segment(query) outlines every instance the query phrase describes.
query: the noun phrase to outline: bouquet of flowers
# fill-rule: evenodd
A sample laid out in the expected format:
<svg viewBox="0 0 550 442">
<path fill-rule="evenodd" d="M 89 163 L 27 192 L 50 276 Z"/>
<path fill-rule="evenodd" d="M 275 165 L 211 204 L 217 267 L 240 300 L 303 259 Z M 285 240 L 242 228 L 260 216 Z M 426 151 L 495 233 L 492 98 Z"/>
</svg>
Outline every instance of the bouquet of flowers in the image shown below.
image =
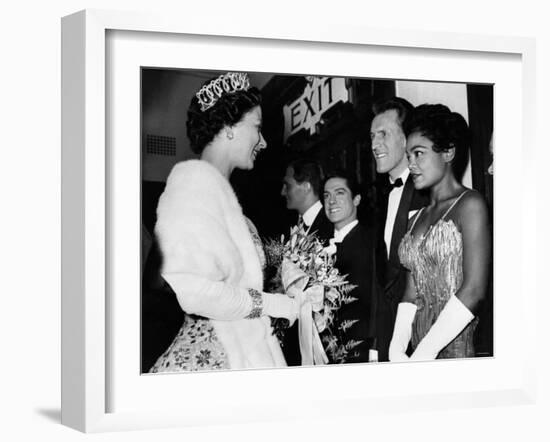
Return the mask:
<svg viewBox="0 0 550 442">
<path fill-rule="evenodd" d="M 340 306 L 356 301 L 349 293 L 355 286 L 348 283 L 345 275 L 341 275 L 334 265 L 334 257 L 329 254 L 315 234 L 306 232 L 300 225 L 291 228 L 289 240 L 285 241 L 283 235 L 279 240 L 267 239 L 264 243 L 267 265 L 266 291 L 283 293 L 293 297 L 300 297 L 299 331 L 303 365 L 328 363 L 327 354 L 333 363 L 342 363 L 346 361 L 346 357 L 361 341 L 343 341 L 342 335 L 345 330 L 353 325 L 353 321 L 336 321 Z M 281 342 L 288 324 L 286 319 L 272 319 L 274 332 Z"/>
</svg>

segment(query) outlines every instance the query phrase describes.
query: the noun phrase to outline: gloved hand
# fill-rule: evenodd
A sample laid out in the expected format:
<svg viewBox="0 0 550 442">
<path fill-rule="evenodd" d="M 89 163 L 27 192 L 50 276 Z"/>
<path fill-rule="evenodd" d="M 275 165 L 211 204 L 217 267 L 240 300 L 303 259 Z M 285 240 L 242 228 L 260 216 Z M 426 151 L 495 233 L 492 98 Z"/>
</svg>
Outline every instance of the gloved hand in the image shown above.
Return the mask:
<svg viewBox="0 0 550 442">
<path fill-rule="evenodd" d="M 391 342 L 389 348 L 388 356 L 391 362 L 401 362 L 406 361 L 410 358 L 406 354 L 406 350 L 411 337 L 412 329 L 411 329 L 413 320 L 416 313 L 417 307 L 416 305 L 408 302 L 402 302 L 398 304 L 395 324 Z"/>
<path fill-rule="evenodd" d="M 282 294 L 262 293 L 263 310 L 263 314 L 276 318 L 284 318 L 289 320 L 291 326 L 297 318 L 299 310 L 299 303 L 297 299 Z"/>
<path fill-rule="evenodd" d="M 432 360 L 436 359 L 440 351 L 452 341 L 475 317 L 472 313 L 457 297 L 452 295 L 442 310 L 437 319 L 428 332 L 420 342 L 411 356 L 410 360 Z"/>
</svg>

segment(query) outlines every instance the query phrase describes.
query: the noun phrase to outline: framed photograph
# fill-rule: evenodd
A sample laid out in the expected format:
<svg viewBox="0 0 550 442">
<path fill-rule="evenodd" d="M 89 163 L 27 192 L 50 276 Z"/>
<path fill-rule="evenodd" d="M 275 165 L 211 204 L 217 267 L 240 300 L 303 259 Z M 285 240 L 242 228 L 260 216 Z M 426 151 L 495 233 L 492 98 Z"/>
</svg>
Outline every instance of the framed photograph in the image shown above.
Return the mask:
<svg viewBox="0 0 550 442">
<path fill-rule="evenodd" d="M 321 31 L 307 27 L 285 32 L 274 26 L 236 26 L 229 23 L 198 24 L 159 16 L 102 11 L 83 11 L 62 19 L 63 66 L 62 309 L 62 423 L 85 432 L 255 421 L 316 416 L 365 414 L 382 410 L 454 408 L 533 402 L 534 390 L 534 281 L 527 277 L 528 255 L 535 233 L 526 228 L 531 197 L 514 178 L 519 160 L 533 152 L 534 43 L 529 39 L 411 32 L 394 33 L 334 26 Z M 477 135 L 463 183 L 480 191 L 494 207 L 493 241 L 494 251 L 494 323 L 480 358 L 425 362 L 331 365 L 321 366 L 147 374 L 159 350 L 146 357 L 144 348 L 151 343 L 143 322 L 150 305 L 143 302 L 142 276 L 148 235 L 152 233 L 156 203 L 174 163 L 194 157 L 185 141 L 186 110 L 193 90 L 224 72 L 247 72 L 268 103 L 263 125 L 272 146 L 257 160 L 253 178 L 237 176 L 234 183 L 242 203 L 264 237 L 275 237 L 291 220 L 279 191 L 286 161 L 303 154 L 314 155 L 322 163 L 349 167 L 368 184 L 376 180 L 370 151 L 370 127 L 361 127 L 362 116 L 367 122 L 373 100 L 394 94 L 407 98 L 413 105 L 438 101 L 468 117 Z M 258 187 L 269 189 L 268 204 L 280 212 L 271 217 L 258 202 Z M 488 146 L 492 135 L 495 152 L 492 157 Z M 489 178 L 489 166 L 497 172 Z"/>
</svg>

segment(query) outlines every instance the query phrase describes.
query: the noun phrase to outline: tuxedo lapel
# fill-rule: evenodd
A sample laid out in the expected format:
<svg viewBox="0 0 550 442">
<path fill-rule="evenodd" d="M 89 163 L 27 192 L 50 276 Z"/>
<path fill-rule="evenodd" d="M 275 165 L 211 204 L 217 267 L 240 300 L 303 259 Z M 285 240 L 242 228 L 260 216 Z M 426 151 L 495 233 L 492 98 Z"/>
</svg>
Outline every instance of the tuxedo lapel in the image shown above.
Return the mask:
<svg viewBox="0 0 550 442">
<path fill-rule="evenodd" d="M 379 293 L 377 308 L 377 343 L 380 361 L 388 361 L 388 349 L 393 333 L 397 307 L 402 298 L 406 284 L 406 273 L 400 263 L 398 255 L 399 244 L 407 230 L 410 211 L 419 209 L 427 204 L 428 200 L 426 193 L 415 190 L 411 175 L 404 184 L 393 228 L 389 254 L 385 254 L 384 229 L 386 218 L 386 212 L 380 223 L 377 239 L 380 251 L 377 252 L 377 267 L 382 278 L 378 277 L 385 289 Z"/>
<path fill-rule="evenodd" d="M 309 229 L 309 232 L 316 232 L 317 236 L 323 244 L 327 243 L 329 239 L 333 237 L 334 231 L 334 226 L 327 218 L 323 207 L 317 215 L 314 221 Z"/>
<path fill-rule="evenodd" d="M 414 193 L 414 185 L 411 176 L 409 176 L 405 184 L 399 205 L 393 229 L 389 257 L 389 261 L 393 263 L 399 263 L 398 250 L 400 242 L 407 230 L 409 210 L 411 209 L 411 204 Z"/>
<path fill-rule="evenodd" d="M 350 250 L 350 246 L 356 243 L 357 238 L 356 237 L 359 232 L 359 224 L 358 224 L 352 228 L 341 242 L 335 243 L 337 248 L 337 259 L 344 260 Z"/>
<path fill-rule="evenodd" d="M 376 242 L 377 276 L 378 280 L 383 287 L 385 285 L 387 272 L 388 258 L 387 248 L 384 239 L 384 231 L 387 214 L 388 196 L 388 192 L 384 189 L 383 180 L 389 180 L 387 174 L 383 174 L 381 179 L 379 175 L 379 177 L 376 188 L 377 203 L 373 222 Z"/>
</svg>

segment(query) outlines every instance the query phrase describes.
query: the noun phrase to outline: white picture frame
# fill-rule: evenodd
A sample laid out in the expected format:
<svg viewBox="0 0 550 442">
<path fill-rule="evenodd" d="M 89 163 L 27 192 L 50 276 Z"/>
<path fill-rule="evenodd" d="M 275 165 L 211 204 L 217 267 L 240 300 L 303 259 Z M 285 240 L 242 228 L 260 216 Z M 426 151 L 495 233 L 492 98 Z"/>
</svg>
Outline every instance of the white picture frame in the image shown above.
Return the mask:
<svg viewBox="0 0 550 442">
<path fill-rule="evenodd" d="M 283 52 L 289 48 L 303 46 L 339 52 L 366 47 L 378 52 L 391 51 L 423 51 L 432 55 L 466 54 L 480 61 L 490 54 L 517 62 L 519 71 L 510 84 L 520 78 L 520 90 L 510 91 L 520 103 L 515 115 L 522 118 L 508 136 L 520 144 L 523 171 L 530 169 L 534 156 L 535 47 L 533 39 L 422 32 L 399 32 L 334 25 L 320 29 L 308 27 L 281 28 L 278 24 L 217 22 L 200 23 L 191 19 L 138 13 L 86 10 L 63 18 L 62 27 L 62 403 L 62 423 L 85 432 L 196 425 L 206 425 L 212 422 L 249 422 L 288 418 L 335 415 L 359 415 L 383 411 L 391 412 L 415 409 L 455 408 L 533 402 L 535 397 L 535 323 L 529 317 L 536 305 L 535 280 L 527 278 L 529 258 L 535 247 L 534 231 L 528 229 L 529 220 L 534 218 L 536 195 L 520 186 L 512 188 L 503 177 L 512 169 L 506 147 L 508 141 L 498 139 L 499 128 L 509 127 L 514 115 L 501 111 L 502 97 L 496 83 L 495 100 L 495 143 L 503 154 L 496 154 L 495 211 L 510 194 L 522 207 L 510 216 L 521 234 L 505 246 L 501 240 L 505 233 L 495 227 L 495 260 L 505 272 L 513 265 L 504 254 L 507 248 L 518 251 L 521 264 L 520 277 L 506 284 L 495 274 L 495 293 L 507 290 L 521 294 L 516 305 L 522 332 L 521 358 L 514 358 L 514 349 L 503 346 L 495 351 L 495 358 L 484 360 L 446 361 L 447 368 L 468 373 L 478 371 L 488 379 L 485 387 L 468 388 L 468 379 L 457 380 L 454 392 L 437 385 L 425 390 L 408 390 L 397 381 L 393 391 L 369 393 L 359 386 L 353 393 L 331 395 L 315 394 L 321 377 L 334 380 L 344 368 L 348 379 L 361 379 L 365 376 L 399 379 L 405 371 L 415 380 L 426 372 L 438 374 L 441 370 L 437 363 L 405 364 L 380 364 L 371 366 L 331 367 L 308 369 L 261 370 L 220 374 L 188 374 L 158 377 L 159 384 L 144 387 L 162 392 L 192 381 L 201 388 L 209 388 L 221 396 L 218 405 L 185 403 L 178 407 L 164 408 L 149 400 L 150 408 L 113 408 L 109 398 L 112 390 L 117 388 L 109 374 L 114 357 L 109 339 L 114 316 L 109 299 L 112 231 L 109 227 L 115 197 L 111 195 L 113 174 L 109 144 L 113 141 L 105 123 L 113 115 L 108 107 L 111 77 L 106 75 L 109 57 L 118 57 L 117 51 L 108 52 L 108 33 L 132 33 L 172 39 L 191 37 L 197 42 L 211 37 L 232 39 L 252 48 L 267 44 Z M 499 333 L 510 311 L 507 299 L 495 301 L 495 338 L 513 345 L 517 338 Z M 489 373 L 505 365 L 507 370 L 504 377 L 489 385 Z M 291 393 L 277 392 L 281 385 L 290 385 Z M 294 399 L 300 393 L 302 401 L 285 401 L 283 394 Z M 139 365 L 133 373 L 128 372 L 128 379 L 139 374 Z M 262 394 L 258 394 L 258 385 L 262 386 Z"/>
</svg>

